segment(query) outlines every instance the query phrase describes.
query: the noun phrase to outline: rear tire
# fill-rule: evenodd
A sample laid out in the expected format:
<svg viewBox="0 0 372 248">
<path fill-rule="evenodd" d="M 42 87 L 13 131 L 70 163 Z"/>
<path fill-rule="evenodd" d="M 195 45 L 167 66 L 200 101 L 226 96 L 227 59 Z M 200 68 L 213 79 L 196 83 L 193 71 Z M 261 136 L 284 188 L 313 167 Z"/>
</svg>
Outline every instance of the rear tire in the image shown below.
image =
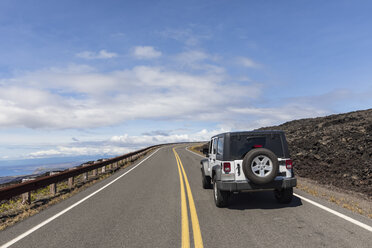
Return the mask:
<svg viewBox="0 0 372 248">
<path fill-rule="evenodd" d="M 202 187 L 205 189 L 211 189 L 212 187 L 211 182 L 211 178 L 209 176 L 205 176 L 205 174 L 203 168 L 201 169 L 202 173 Z"/>
<path fill-rule="evenodd" d="M 220 208 L 225 207 L 228 205 L 228 201 L 230 196 L 230 192 L 226 191 L 221 191 L 218 187 L 216 182 L 216 178 L 214 176 L 213 185 L 213 190 L 215 205 Z"/>
<path fill-rule="evenodd" d="M 275 197 L 278 202 L 282 204 L 288 204 L 292 201 L 293 195 L 293 188 L 287 188 L 285 189 L 277 190 L 277 188 L 274 192 Z"/>
</svg>

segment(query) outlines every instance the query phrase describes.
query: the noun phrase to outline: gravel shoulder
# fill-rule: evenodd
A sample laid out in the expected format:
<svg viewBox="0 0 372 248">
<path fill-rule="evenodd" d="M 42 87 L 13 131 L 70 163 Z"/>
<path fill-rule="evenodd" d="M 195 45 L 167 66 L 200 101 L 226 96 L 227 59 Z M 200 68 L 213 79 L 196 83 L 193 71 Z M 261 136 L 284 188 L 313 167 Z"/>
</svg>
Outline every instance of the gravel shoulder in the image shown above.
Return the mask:
<svg viewBox="0 0 372 248">
<path fill-rule="evenodd" d="M 358 213 L 371 219 L 372 219 L 372 200 L 364 194 L 346 190 L 330 185 L 321 185 L 315 181 L 310 179 L 297 176 L 298 184 L 296 188 L 307 193 L 319 198 L 324 199 L 335 204 L 351 211 L 355 213 Z"/>
</svg>

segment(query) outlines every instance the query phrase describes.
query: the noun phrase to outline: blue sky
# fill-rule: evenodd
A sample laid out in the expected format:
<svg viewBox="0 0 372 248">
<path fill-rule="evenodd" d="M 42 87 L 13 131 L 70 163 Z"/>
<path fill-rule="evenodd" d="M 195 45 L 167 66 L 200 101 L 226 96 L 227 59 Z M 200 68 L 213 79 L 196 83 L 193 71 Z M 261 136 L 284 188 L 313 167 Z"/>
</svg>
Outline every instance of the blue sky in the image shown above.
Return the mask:
<svg viewBox="0 0 372 248">
<path fill-rule="evenodd" d="M 278 124 L 295 119 L 372 108 L 372 32 L 372 3 L 367 1 L 134 1 L 11 1 L 1 0 L 0 8 L 0 160 L 90 155 L 116 155 L 155 143 L 204 140 L 217 133 L 232 130 L 249 130 L 263 126 Z"/>
</svg>

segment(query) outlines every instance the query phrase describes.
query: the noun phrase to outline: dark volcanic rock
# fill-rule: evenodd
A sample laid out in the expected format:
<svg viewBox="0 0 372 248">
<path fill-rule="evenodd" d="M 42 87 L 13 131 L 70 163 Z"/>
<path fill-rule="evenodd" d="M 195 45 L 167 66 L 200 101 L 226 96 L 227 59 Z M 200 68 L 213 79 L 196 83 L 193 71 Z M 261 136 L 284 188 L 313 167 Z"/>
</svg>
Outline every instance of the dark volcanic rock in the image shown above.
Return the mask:
<svg viewBox="0 0 372 248">
<path fill-rule="evenodd" d="M 261 128 L 261 130 L 281 130 L 285 131 L 291 154 L 294 164 L 295 171 L 299 176 L 309 178 L 314 180 L 321 184 L 332 185 L 344 189 L 362 193 L 372 199 L 372 109 L 367 110 L 352 112 L 344 114 L 332 115 L 324 117 L 297 120 L 288 122 L 278 126 Z"/>
</svg>

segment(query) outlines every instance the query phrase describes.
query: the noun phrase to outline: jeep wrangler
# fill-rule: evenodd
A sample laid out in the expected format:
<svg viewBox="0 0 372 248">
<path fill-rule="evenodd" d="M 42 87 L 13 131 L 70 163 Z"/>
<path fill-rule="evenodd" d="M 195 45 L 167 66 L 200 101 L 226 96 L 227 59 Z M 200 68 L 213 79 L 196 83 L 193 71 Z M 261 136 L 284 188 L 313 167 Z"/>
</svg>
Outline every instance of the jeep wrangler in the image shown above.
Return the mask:
<svg viewBox="0 0 372 248">
<path fill-rule="evenodd" d="M 231 132 L 219 134 L 212 137 L 210 143 L 209 148 L 203 149 L 203 152 L 208 158 L 201 161 L 202 184 L 203 188 L 213 188 L 214 200 L 217 207 L 226 207 L 232 193 L 247 191 L 273 190 L 275 197 L 279 203 L 290 203 L 293 196 L 293 187 L 295 187 L 297 182 L 294 176 L 292 161 L 290 157 L 285 135 L 283 131 L 248 131 L 244 132 Z"/>
</svg>

